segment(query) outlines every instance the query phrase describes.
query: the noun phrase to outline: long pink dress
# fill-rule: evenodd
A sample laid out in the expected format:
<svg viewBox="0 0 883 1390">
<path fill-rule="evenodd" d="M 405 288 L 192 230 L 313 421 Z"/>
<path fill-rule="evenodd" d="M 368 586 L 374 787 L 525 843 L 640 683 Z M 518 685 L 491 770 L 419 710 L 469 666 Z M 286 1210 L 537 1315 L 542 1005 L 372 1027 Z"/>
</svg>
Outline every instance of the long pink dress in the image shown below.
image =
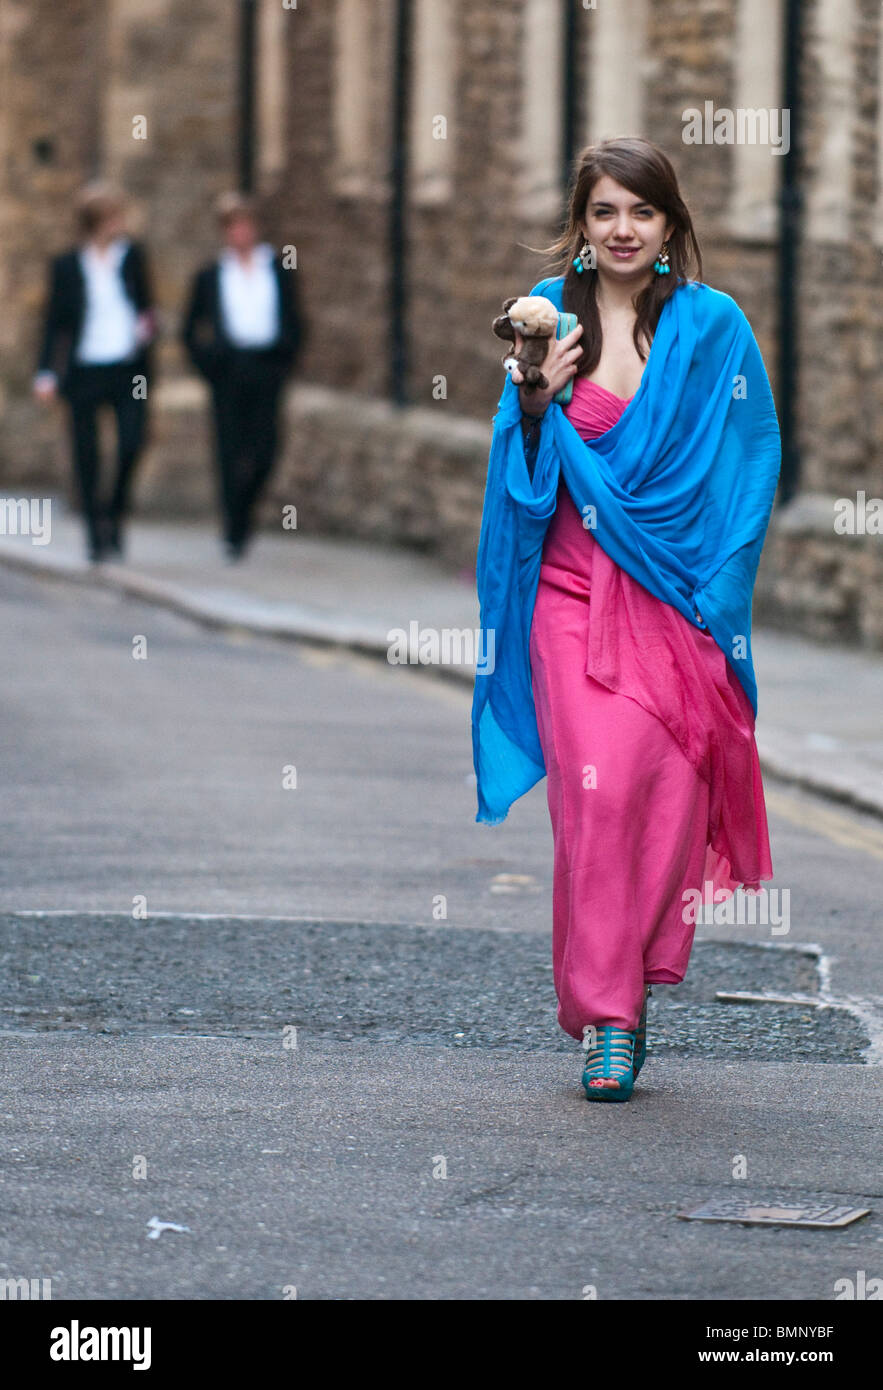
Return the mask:
<svg viewBox="0 0 883 1390">
<path fill-rule="evenodd" d="M 690 894 L 755 887 L 773 876 L 764 798 L 750 701 L 715 640 L 647 590 L 609 557 L 587 529 L 562 479 L 556 511 L 545 537 L 530 643 L 533 688 L 554 839 L 553 962 L 559 1021 L 565 1031 L 579 1039 L 587 1023 L 634 1029 L 641 1013 L 644 982 L 678 983 L 684 978 L 696 929 Z M 579 377 L 565 413 L 583 439 L 597 438 L 617 421 L 629 402 Z"/>
</svg>

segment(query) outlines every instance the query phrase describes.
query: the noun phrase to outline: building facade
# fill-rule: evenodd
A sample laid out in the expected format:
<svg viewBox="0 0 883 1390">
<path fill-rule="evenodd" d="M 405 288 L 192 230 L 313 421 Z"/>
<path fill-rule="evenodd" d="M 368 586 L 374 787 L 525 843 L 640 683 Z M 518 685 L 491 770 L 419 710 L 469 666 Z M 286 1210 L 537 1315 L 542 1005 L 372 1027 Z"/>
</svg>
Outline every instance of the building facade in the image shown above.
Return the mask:
<svg viewBox="0 0 883 1390">
<path fill-rule="evenodd" d="M 584 145 L 609 135 L 642 133 L 665 147 L 675 164 L 703 246 L 706 281 L 736 298 L 755 329 L 770 372 L 788 442 L 786 502 L 777 508 L 758 580 L 757 616 L 810 634 L 883 647 L 883 538 L 861 523 L 866 502 L 883 495 L 883 100 L 883 29 L 877 0 L 364 0 L 69 0 L 62 17 L 50 0 L 0 0 L 4 104 L 0 132 L 0 284 L 8 311 L 0 325 L 0 464 L 4 488 L 58 485 L 66 470 L 55 431 L 26 395 L 47 254 L 65 244 L 70 193 L 93 173 L 118 178 L 135 197 L 152 253 L 167 339 L 154 402 L 154 443 L 137 490 L 142 506 L 168 510 L 211 506 L 203 395 L 183 367 L 174 338 L 187 276 L 212 248 L 211 200 L 222 188 L 249 181 L 263 199 L 272 240 L 289 248 L 309 321 L 309 344 L 289 403 L 289 443 L 264 514 L 268 526 L 293 502 L 301 527 L 423 547 L 460 566 L 474 559 L 491 421 L 502 386 L 501 349 L 489 328 L 505 296 L 526 291 L 548 267 L 539 253 L 559 229 L 573 157 Z M 854 503 L 855 526 L 837 529 L 838 501 Z M 133 138 L 133 120 L 146 116 L 147 139 Z"/>
</svg>

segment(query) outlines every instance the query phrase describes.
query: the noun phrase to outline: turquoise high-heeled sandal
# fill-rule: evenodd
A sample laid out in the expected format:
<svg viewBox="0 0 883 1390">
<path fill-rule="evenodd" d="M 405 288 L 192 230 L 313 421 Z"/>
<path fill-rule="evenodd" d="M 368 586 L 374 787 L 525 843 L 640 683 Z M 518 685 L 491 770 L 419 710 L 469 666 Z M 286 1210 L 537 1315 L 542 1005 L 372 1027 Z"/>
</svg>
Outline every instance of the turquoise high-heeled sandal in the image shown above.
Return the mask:
<svg viewBox="0 0 883 1390">
<path fill-rule="evenodd" d="M 634 1084 L 633 1064 L 636 1033 L 610 1026 L 601 1026 L 596 1029 L 594 1045 L 586 1035 L 590 1028 L 584 1029 L 584 1043 L 585 1059 L 582 1081 L 588 1101 L 627 1101 L 631 1096 Z M 618 1082 L 617 1087 L 591 1086 L 591 1080 L 609 1079 Z"/>
<path fill-rule="evenodd" d="M 646 1059 L 647 1051 L 647 1000 L 652 993 L 652 988 L 648 987 L 635 1037 L 635 1050 L 633 1068 L 634 1080 L 636 1081 L 639 1073 Z"/>
</svg>

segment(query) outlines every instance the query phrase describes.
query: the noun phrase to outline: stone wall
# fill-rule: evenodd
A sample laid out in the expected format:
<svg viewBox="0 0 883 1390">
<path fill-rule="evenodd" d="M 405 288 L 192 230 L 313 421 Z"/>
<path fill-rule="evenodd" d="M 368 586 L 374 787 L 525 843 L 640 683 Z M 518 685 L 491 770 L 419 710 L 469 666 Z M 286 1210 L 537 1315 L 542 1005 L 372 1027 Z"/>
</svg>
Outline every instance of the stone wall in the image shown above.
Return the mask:
<svg viewBox="0 0 883 1390">
<path fill-rule="evenodd" d="M 424 550 L 457 568 L 474 566 L 491 428 L 462 416 L 443 418 L 433 408 L 398 409 L 383 399 L 303 383 L 290 388 L 283 408 L 283 443 L 278 466 L 260 508 L 259 523 L 270 529 L 280 526 L 283 506 L 296 507 L 298 528 L 311 534 L 345 534 L 382 543 Z M 154 402 L 153 443 L 137 475 L 136 497 L 139 514 L 194 516 L 216 511 L 216 497 L 207 391 L 197 380 L 183 378 L 158 385 Z M 189 461 L 186 470 L 174 465 L 183 456 Z"/>
<path fill-rule="evenodd" d="M 288 167 L 277 197 L 267 208 L 276 245 L 296 246 L 299 284 L 311 335 L 303 367 L 306 377 L 341 389 L 383 395 L 388 389 L 387 353 L 389 268 L 386 245 L 389 185 L 390 105 L 389 96 L 392 68 L 391 4 L 386 0 L 372 5 L 364 58 L 369 84 L 366 143 L 369 155 L 361 182 L 356 186 L 340 177 L 335 161 L 333 94 L 335 36 L 333 4 L 305 6 L 285 12 L 289 35 L 288 87 L 291 97 L 285 131 Z"/>
<path fill-rule="evenodd" d="M 880 535 L 834 533 L 835 499 L 827 495 L 805 493 L 774 514 L 758 574 L 754 608 L 755 621 L 786 630 L 798 631 L 821 641 L 842 640 L 877 650 L 883 649 L 883 546 Z"/>
</svg>

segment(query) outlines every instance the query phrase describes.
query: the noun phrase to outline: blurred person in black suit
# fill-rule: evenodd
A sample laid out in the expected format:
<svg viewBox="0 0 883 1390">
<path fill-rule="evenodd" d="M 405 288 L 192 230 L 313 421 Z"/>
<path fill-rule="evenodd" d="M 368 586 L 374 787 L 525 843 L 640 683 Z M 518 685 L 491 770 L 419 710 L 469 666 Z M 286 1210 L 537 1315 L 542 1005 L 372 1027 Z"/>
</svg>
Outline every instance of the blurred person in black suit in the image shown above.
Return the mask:
<svg viewBox="0 0 883 1390">
<path fill-rule="evenodd" d="M 125 198 L 111 184 L 94 182 L 81 189 L 76 205 L 79 244 L 51 261 L 49 290 L 37 372 L 33 384 L 34 395 L 44 404 L 64 396 L 69 407 L 73 461 L 81 509 L 86 528 L 89 557 L 94 562 L 122 553 L 122 523 L 127 513 L 134 470 L 144 444 L 147 416 L 147 388 L 150 372 L 150 346 L 156 330 L 144 248 L 126 235 Z M 97 412 L 104 405 L 114 410 L 117 428 L 117 474 L 107 503 L 101 502 Z"/>
<path fill-rule="evenodd" d="M 225 247 L 219 256 L 195 274 L 182 336 L 193 363 L 209 383 L 212 391 L 217 474 L 225 547 L 230 560 L 241 558 L 251 537 L 254 509 L 275 465 L 279 441 L 279 402 L 284 381 L 296 363 L 304 338 L 294 274 L 268 244 L 260 240 L 255 201 L 242 194 L 226 194 L 219 200 L 217 212 Z"/>
</svg>

